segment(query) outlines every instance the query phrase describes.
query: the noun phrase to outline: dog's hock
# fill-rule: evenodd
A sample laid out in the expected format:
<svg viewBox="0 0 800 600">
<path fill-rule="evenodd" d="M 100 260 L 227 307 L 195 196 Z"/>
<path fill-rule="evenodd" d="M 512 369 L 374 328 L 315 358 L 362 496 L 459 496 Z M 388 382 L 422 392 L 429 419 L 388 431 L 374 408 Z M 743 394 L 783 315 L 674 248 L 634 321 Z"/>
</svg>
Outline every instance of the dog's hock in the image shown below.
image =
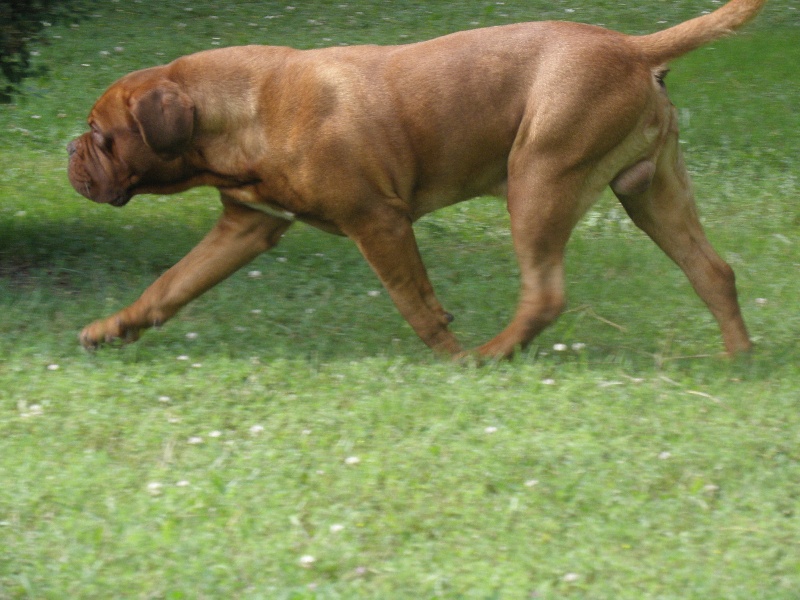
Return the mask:
<svg viewBox="0 0 800 600">
<path fill-rule="evenodd" d="M 643 160 L 636 164 L 625 169 L 620 173 L 611 181 L 610 186 L 616 195 L 627 197 L 636 196 L 645 192 L 651 185 L 656 169 L 655 163 L 650 160 Z"/>
</svg>

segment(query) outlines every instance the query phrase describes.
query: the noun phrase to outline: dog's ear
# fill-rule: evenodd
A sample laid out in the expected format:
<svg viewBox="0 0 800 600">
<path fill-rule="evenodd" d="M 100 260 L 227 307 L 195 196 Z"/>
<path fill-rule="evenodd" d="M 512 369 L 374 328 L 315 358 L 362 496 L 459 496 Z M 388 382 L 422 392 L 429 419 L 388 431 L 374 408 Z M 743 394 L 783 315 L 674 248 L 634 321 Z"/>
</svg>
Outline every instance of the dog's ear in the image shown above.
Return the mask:
<svg viewBox="0 0 800 600">
<path fill-rule="evenodd" d="M 130 97 L 130 111 L 139 128 L 144 141 L 156 154 L 165 159 L 175 158 L 186 149 L 192 137 L 194 128 L 195 108 L 191 99 L 176 83 L 165 82 Z"/>
</svg>

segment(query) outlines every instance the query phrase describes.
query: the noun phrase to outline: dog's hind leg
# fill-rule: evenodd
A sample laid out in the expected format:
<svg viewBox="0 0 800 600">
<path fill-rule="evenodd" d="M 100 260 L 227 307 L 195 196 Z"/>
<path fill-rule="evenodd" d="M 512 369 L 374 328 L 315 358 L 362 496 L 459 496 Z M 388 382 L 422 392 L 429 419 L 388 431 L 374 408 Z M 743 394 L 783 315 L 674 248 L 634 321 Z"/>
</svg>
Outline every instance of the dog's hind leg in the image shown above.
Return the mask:
<svg viewBox="0 0 800 600">
<path fill-rule="evenodd" d="M 520 269 L 521 283 L 520 297 L 515 315 L 509 325 L 493 339 L 475 350 L 478 355 L 494 358 L 510 357 L 518 348 L 525 348 L 532 339 L 556 319 L 565 306 L 564 277 L 564 254 L 572 229 L 596 197 L 596 193 L 584 189 L 587 179 L 588 169 L 565 169 L 555 161 L 551 165 L 543 157 L 532 168 L 529 161 L 519 161 L 520 168 L 515 168 L 515 159 L 510 160 L 508 203 L 513 241 Z"/>
<path fill-rule="evenodd" d="M 655 172 L 651 184 L 643 191 L 636 191 L 627 196 L 622 189 L 615 188 L 615 192 L 635 224 L 649 235 L 658 246 L 683 270 L 697 293 L 706 304 L 720 326 L 726 351 L 731 354 L 751 349 L 751 343 L 740 311 L 733 270 L 714 250 L 707 239 L 699 220 L 689 178 L 678 144 L 677 131 L 671 131 L 657 160 Z"/>
<path fill-rule="evenodd" d="M 417 246 L 410 217 L 401 209 L 377 201 L 373 208 L 359 218 L 342 225 L 342 229 L 357 245 L 363 255 L 380 279 L 401 314 L 425 343 L 435 351 L 447 355 L 457 354 L 461 349 L 454 335 L 446 328 L 453 318 L 442 307 L 435 295 Z"/>
</svg>

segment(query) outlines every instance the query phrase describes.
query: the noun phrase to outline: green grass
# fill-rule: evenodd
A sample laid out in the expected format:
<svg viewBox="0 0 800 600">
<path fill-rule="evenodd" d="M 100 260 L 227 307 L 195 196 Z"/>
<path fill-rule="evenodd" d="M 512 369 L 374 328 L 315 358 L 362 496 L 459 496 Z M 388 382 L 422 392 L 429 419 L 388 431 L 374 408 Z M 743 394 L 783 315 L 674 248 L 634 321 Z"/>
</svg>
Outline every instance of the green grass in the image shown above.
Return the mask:
<svg viewBox="0 0 800 600">
<path fill-rule="evenodd" d="M 800 30 L 793 2 L 772 0 L 748 32 L 675 62 L 667 82 L 682 119 L 684 145 L 709 237 L 736 271 L 744 314 L 758 347 L 751 357 L 728 362 L 715 357 L 721 347 L 717 326 L 676 267 L 630 225 L 611 196 L 604 197 L 575 232 L 568 255 L 569 310 L 527 352 L 508 363 L 474 369 L 435 360 L 398 315 L 352 244 L 304 226 L 294 227 L 279 246 L 192 304 L 161 330 L 148 332 L 136 345 L 86 354 L 75 340 L 80 327 L 129 303 L 206 232 L 220 212 L 213 190 L 197 190 L 173 197 L 141 197 L 122 210 L 93 204 L 75 195 L 67 182 L 64 145 L 79 132 L 91 104 L 108 84 L 126 72 L 216 44 L 269 43 L 311 48 L 342 43 L 400 43 L 465 28 L 536 18 L 570 18 L 643 33 L 692 16 L 714 4 L 689 1 L 621 6 L 618 2 L 306 2 L 291 9 L 276 3 L 149 2 L 109 3 L 77 27 L 52 28 L 51 44 L 38 49 L 51 74 L 27 83 L 26 94 L 0 114 L 0 599 L 188 598 L 349 599 L 358 598 L 795 599 L 800 589 L 800 406 L 798 198 Z M 457 318 L 453 328 L 466 345 L 477 345 L 499 332 L 513 311 L 518 284 L 505 210 L 497 200 L 483 199 L 432 214 L 416 226 L 422 250 L 441 301 Z"/>
</svg>

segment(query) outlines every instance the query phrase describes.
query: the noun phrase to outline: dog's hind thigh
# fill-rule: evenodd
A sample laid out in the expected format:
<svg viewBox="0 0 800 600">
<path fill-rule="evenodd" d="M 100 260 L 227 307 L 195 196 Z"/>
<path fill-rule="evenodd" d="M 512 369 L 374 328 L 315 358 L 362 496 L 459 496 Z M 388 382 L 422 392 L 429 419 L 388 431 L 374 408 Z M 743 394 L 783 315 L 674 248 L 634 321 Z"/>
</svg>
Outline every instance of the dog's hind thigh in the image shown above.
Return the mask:
<svg viewBox="0 0 800 600">
<path fill-rule="evenodd" d="M 696 292 L 706 304 L 719 324 L 726 350 L 730 354 L 750 349 L 751 343 L 740 311 L 733 270 L 715 251 L 707 239 L 699 220 L 689 178 L 677 141 L 677 132 L 673 132 L 667 140 L 658 159 L 653 179 L 646 190 L 627 195 L 620 189 L 613 189 L 628 213 L 637 226 L 648 234 L 653 240 L 685 273 Z"/>
</svg>

